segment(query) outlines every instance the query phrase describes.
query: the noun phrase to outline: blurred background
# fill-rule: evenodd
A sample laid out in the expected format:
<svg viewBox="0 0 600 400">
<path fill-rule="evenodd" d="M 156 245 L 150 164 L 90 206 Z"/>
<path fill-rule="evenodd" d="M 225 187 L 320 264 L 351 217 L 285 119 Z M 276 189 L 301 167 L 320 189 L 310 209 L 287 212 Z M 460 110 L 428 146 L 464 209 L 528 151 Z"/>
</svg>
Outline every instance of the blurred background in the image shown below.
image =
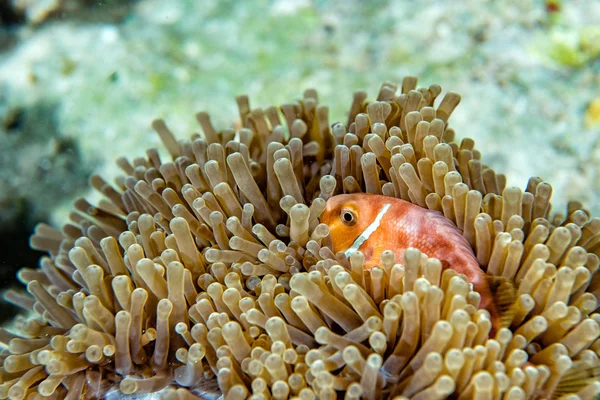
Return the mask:
<svg viewBox="0 0 600 400">
<path fill-rule="evenodd" d="M 93 171 L 110 178 L 117 174 L 114 161 L 118 156 L 137 157 L 148 147 L 159 145 L 158 137 L 149 129 L 152 119 L 162 116 L 180 139 L 199 130 L 193 115 L 199 110 L 209 111 L 217 128 L 229 127 L 238 117 L 234 96 L 248 93 L 252 106 L 264 107 L 300 99 L 305 88 L 317 88 L 321 103 L 330 105 L 330 121 L 345 121 L 354 90 L 366 90 L 373 99 L 384 79 L 399 82 L 407 75 L 419 76 L 419 87 L 437 83 L 462 95 L 462 102 L 449 121 L 460 137 L 473 137 L 485 163 L 508 175 L 509 185 L 524 187 L 529 176 L 539 176 L 554 185 L 553 209 L 561 211 L 569 199 L 579 199 L 598 216 L 600 211 L 600 0 L 437 0 L 433 1 L 349 0 L 342 2 L 318 0 L 0 0 L 0 286 L 18 285 L 14 272 L 21 267 L 35 267 L 40 254 L 28 249 L 28 238 L 36 222 L 45 221 L 59 227 L 65 222 L 70 205 L 76 197 L 89 196 L 87 181 Z M 12 311 L 2 306 L 2 320 Z"/>
</svg>

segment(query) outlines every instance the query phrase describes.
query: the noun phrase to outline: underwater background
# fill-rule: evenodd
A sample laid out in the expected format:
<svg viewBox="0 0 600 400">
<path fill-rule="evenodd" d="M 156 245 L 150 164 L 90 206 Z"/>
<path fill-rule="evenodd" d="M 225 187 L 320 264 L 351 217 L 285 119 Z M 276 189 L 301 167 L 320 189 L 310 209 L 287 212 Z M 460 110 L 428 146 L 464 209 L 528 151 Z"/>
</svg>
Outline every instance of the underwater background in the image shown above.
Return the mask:
<svg viewBox="0 0 600 400">
<path fill-rule="evenodd" d="M 302 88 L 317 88 L 321 103 L 330 105 L 330 121 L 344 121 L 353 91 L 370 88 L 369 99 L 384 80 L 400 82 L 405 75 L 418 76 L 420 87 L 439 82 L 445 91 L 457 91 L 463 98 L 450 123 L 460 137 L 473 137 L 487 165 L 507 175 L 509 184 L 524 188 L 529 176 L 539 176 L 554 186 L 553 209 L 562 211 L 568 199 L 579 199 L 597 216 L 600 212 L 600 2 L 595 0 L 415 1 L 355 1 L 333 2 L 314 0 L 243 1 L 179 0 L 101 1 L 79 0 L 0 0 L 0 286 L 17 285 L 15 270 L 25 266 L 35 267 L 40 253 L 28 250 L 28 238 L 35 223 L 44 220 L 60 228 L 74 199 L 90 195 L 87 182 L 92 171 L 111 179 L 117 174 L 116 157 L 140 157 L 146 148 L 159 146 L 160 139 L 149 127 L 154 117 L 164 118 L 179 139 L 200 130 L 194 117 L 196 111 L 209 111 L 216 127 L 225 127 L 238 116 L 234 96 L 248 94 L 254 106 L 285 103 L 302 97 Z M 2 305 L 2 321 L 12 314 L 9 307 Z"/>
</svg>

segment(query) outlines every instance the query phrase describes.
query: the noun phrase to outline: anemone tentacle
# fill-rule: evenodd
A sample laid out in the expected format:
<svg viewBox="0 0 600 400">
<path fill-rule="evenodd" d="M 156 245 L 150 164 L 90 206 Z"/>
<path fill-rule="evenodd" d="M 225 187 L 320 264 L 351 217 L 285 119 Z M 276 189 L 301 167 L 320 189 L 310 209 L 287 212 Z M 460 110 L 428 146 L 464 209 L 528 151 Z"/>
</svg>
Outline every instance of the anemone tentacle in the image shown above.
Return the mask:
<svg viewBox="0 0 600 400">
<path fill-rule="evenodd" d="M 366 101 L 366 93 L 356 92 L 347 122 L 330 125 L 327 107 L 319 105 L 316 90 L 305 90 L 303 99 L 279 107 L 251 108 L 247 96 L 237 97 L 240 114 L 239 129 L 215 129 L 206 113 L 196 114 L 203 133 L 178 141 L 162 119 L 152 122 L 170 157 L 166 162 L 156 149 L 148 149 L 145 157 L 116 161 L 124 174 L 112 185 L 96 174 L 89 182 L 104 198 L 95 205 L 78 199 L 68 221 L 60 230 L 41 223 L 31 239 L 31 247 L 48 252 L 37 269 L 22 269 L 18 275 L 28 291 L 8 291 L 4 298 L 30 313 L 15 320 L 13 329 L 0 329 L 0 398 L 23 399 L 99 398 L 119 390 L 126 395 L 159 392 L 168 400 L 222 394 L 228 399 L 295 398 L 348 399 L 389 397 L 422 399 L 469 398 L 535 399 L 570 395 L 591 400 L 600 390 L 600 316 L 597 303 L 600 296 L 600 223 L 577 201 L 570 202 L 565 213 L 551 213 L 551 186 L 539 178 L 531 178 L 525 190 L 507 186 L 506 177 L 487 167 L 471 138 L 458 142 L 447 121 L 461 98 L 451 91 L 438 101 L 442 89 L 437 85 L 417 89 L 417 79 L 408 76 L 400 87 L 385 81 L 374 101 Z M 338 193 L 372 192 L 398 198 L 441 212 L 461 230 L 488 274 L 516 280 L 519 295 L 506 326 L 490 338 L 490 314 L 477 308 L 481 299 L 463 276 L 415 250 L 406 251 L 404 260 L 396 260 L 392 251 L 384 252 L 379 266 L 365 272 L 360 251 L 347 258 L 332 251 L 329 228 L 318 220 L 327 199 Z"/>
</svg>

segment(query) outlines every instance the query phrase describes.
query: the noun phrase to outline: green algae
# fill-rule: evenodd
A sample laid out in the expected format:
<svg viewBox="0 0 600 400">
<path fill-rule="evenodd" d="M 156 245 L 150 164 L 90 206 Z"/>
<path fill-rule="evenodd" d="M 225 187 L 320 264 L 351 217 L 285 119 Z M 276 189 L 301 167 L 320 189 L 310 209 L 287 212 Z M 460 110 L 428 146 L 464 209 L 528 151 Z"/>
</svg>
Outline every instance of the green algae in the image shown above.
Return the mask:
<svg viewBox="0 0 600 400">
<path fill-rule="evenodd" d="M 550 57 L 562 65 L 575 68 L 580 68 L 600 57 L 600 27 L 594 26 L 581 27 L 582 28 L 568 36 L 566 35 L 557 35 L 552 41 L 549 51 Z"/>
</svg>

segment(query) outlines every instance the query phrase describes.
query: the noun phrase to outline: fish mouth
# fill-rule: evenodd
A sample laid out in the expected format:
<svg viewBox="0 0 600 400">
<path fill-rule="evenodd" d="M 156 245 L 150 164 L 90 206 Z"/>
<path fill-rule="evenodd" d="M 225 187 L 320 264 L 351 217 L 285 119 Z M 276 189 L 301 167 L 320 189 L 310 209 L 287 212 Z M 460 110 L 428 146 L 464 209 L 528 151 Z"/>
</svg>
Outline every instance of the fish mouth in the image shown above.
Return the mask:
<svg viewBox="0 0 600 400">
<path fill-rule="evenodd" d="M 319 219 L 320 222 L 329 226 L 331 221 L 331 217 L 333 210 L 333 208 L 330 200 L 328 200 L 326 204 L 326 206 Z"/>
</svg>

